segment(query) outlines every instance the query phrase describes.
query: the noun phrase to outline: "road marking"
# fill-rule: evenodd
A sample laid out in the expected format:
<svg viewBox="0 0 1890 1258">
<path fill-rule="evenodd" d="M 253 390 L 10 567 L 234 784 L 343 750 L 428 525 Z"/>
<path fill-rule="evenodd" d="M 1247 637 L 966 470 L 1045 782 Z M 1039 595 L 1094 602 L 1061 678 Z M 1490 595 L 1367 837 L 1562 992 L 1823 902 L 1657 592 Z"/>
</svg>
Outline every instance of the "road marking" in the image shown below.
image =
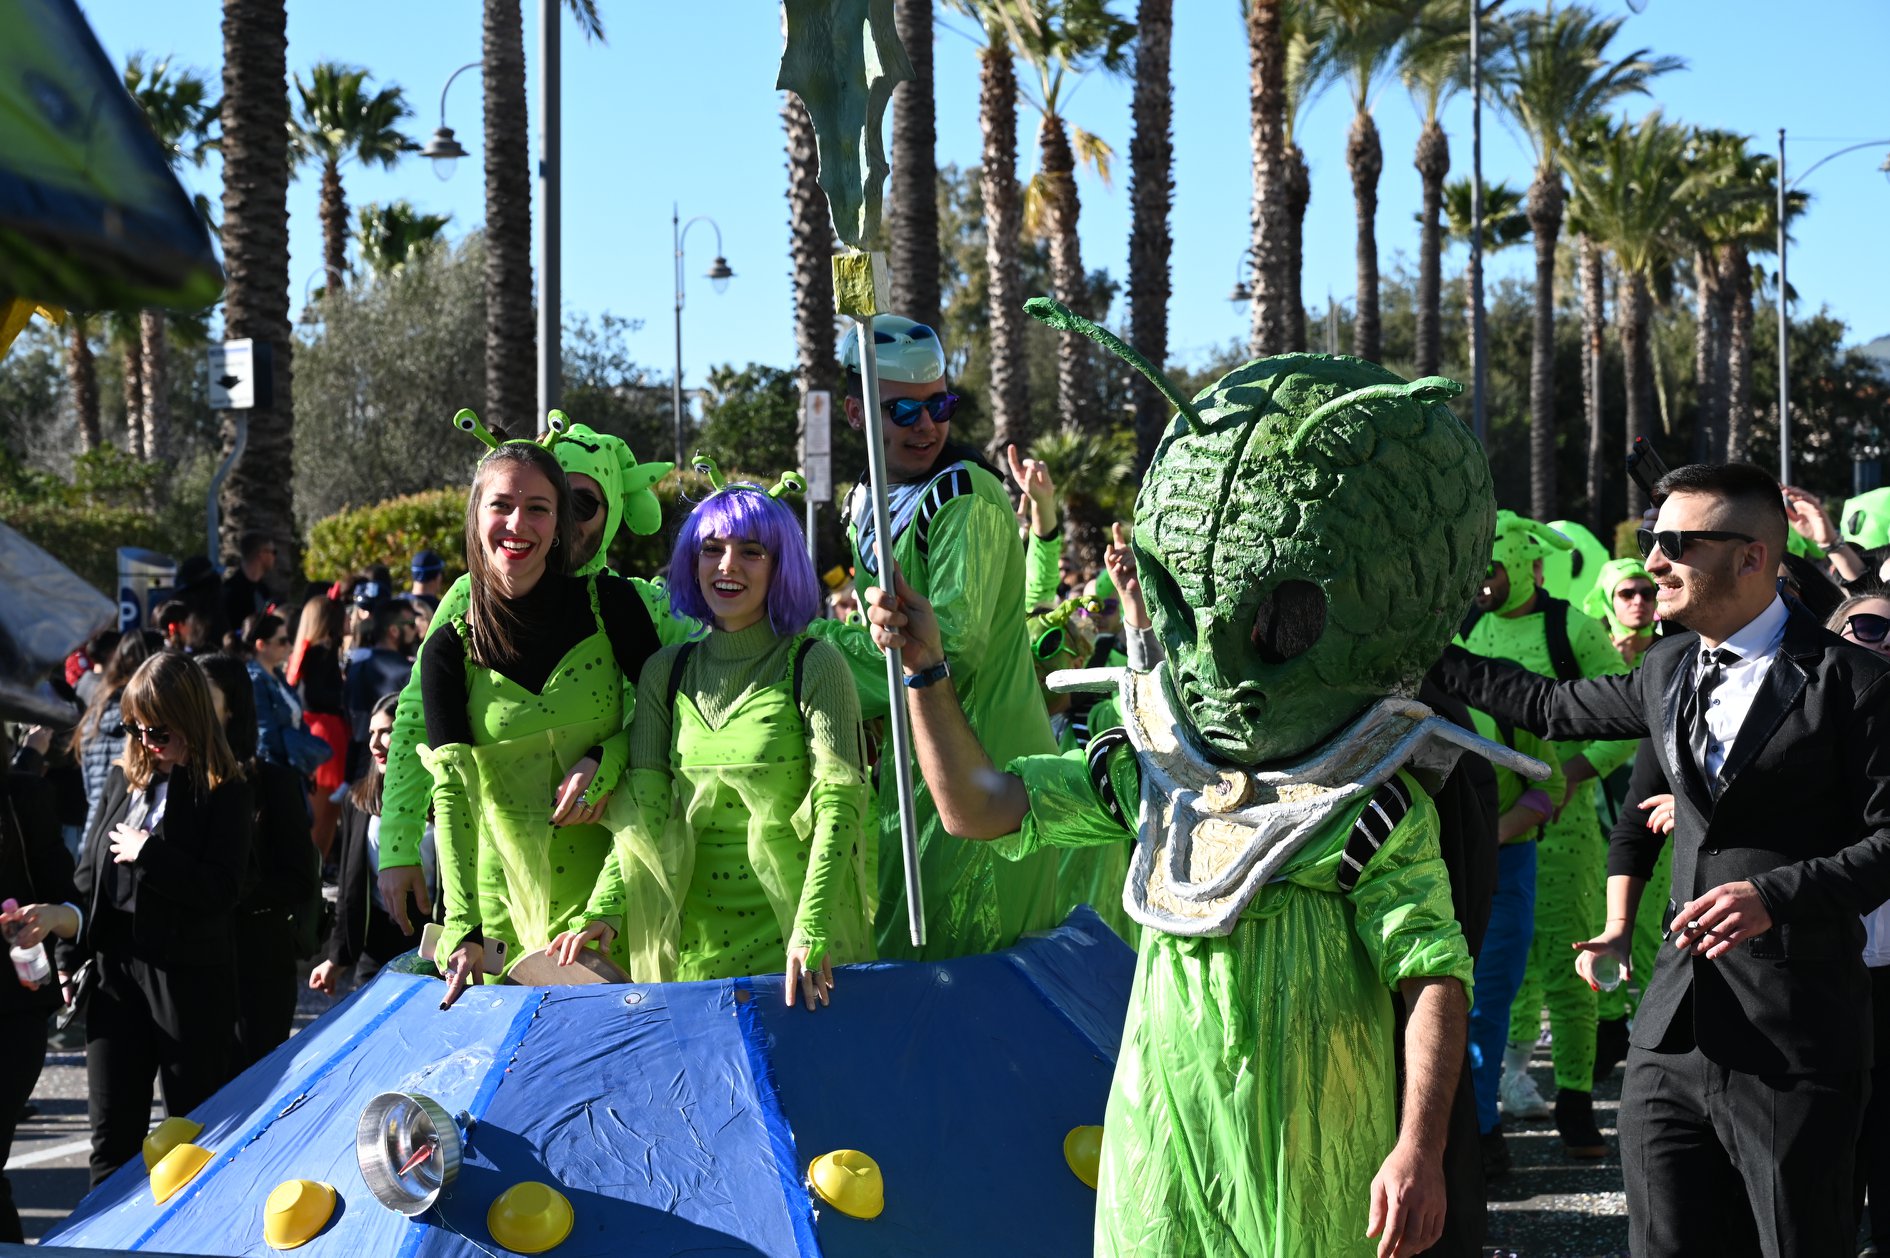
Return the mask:
<svg viewBox="0 0 1890 1258">
<path fill-rule="evenodd" d="M 90 1152 L 91 1142 L 90 1137 L 12 1155 L 8 1160 L 4 1169 L 10 1171 L 61 1159 L 76 1153 Z"/>
</svg>

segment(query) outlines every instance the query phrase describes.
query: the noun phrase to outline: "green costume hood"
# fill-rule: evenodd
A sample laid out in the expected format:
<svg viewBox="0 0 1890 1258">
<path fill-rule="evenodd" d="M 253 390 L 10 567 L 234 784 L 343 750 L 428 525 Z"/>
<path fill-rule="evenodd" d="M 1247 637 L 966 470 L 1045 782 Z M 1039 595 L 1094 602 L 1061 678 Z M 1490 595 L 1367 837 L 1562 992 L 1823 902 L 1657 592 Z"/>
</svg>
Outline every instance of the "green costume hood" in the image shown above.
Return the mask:
<svg viewBox="0 0 1890 1258">
<path fill-rule="evenodd" d="M 663 522 L 662 506 L 651 487 L 674 468 L 670 462 L 638 463 L 627 444 L 615 435 L 600 433 L 581 423 L 573 423 L 556 436 L 550 448 L 567 474 L 584 474 L 596 480 L 604 492 L 606 519 L 596 555 L 575 575 L 587 575 L 606 566 L 609 549 L 621 526 L 643 536 L 659 532 Z"/>
<path fill-rule="evenodd" d="M 1845 503 L 1840 524 L 1843 538 L 1862 549 L 1871 549 L 1890 543 L 1890 487 L 1882 487 L 1852 498 Z"/>
<path fill-rule="evenodd" d="M 1509 594 L 1503 605 L 1493 610 L 1495 614 L 1506 614 L 1521 606 L 1533 596 L 1536 586 L 1533 564 L 1550 556 L 1573 550 L 1573 543 L 1540 523 L 1506 510 L 1497 513 L 1491 565 L 1502 567 L 1509 577 Z"/>
<path fill-rule="evenodd" d="M 1588 591 L 1580 608 L 1592 618 L 1601 621 L 1609 627 L 1611 634 L 1618 636 L 1626 631 L 1616 617 L 1613 602 L 1613 593 L 1625 581 L 1636 578 L 1652 580 L 1641 561 L 1633 558 L 1614 559 L 1601 567 L 1594 583 Z"/>
<path fill-rule="evenodd" d="M 1548 527 L 1572 544 L 1572 550 L 1551 552 L 1544 560 L 1544 586 L 1550 594 L 1579 608 L 1596 582 L 1598 573 L 1610 557 L 1609 551 L 1587 527 L 1570 520 L 1549 521 Z"/>
</svg>

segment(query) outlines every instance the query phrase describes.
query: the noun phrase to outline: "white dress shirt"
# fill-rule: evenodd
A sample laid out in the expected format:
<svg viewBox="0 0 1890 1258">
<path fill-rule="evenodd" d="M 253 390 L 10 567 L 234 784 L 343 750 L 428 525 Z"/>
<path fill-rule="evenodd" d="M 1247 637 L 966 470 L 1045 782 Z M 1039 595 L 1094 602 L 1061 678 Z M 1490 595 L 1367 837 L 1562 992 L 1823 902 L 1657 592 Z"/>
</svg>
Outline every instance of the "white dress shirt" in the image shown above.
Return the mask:
<svg viewBox="0 0 1890 1258">
<path fill-rule="evenodd" d="M 1704 767 L 1710 781 L 1718 777 L 1750 709 L 1782 644 L 1788 613 L 1782 599 L 1776 596 L 1764 611 L 1720 644 L 1739 657 L 1737 662 L 1722 667 L 1720 679 L 1709 700 L 1705 714 L 1708 736 Z M 1695 682 L 1703 675 L 1708 648 L 1702 643 L 1695 659 Z"/>
</svg>

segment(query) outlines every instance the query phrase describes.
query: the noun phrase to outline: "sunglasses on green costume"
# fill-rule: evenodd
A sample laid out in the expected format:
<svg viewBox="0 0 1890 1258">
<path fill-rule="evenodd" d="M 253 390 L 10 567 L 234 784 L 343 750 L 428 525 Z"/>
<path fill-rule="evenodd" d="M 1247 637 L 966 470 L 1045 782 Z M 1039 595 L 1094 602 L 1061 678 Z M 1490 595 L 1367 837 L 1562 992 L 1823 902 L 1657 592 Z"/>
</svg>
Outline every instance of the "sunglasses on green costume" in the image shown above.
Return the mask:
<svg viewBox="0 0 1890 1258">
<path fill-rule="evenodd" d="M 1846 619 L 1845 626 L 1852 638 L 1859 643 L 1874 645 L 1881 644 L 1890 633 L 1890 617 L 1868 613 L 1856 613 Z"/>
<path fill-rule="evenodd" d="M 572 492 L 572 507 L 574 519 L 579 523 L 588 523 L 603 506 L 602 501 L 595 495 L 586 490 L 579 489 Z"/>
<path fill-rule="evenodd" d="M 1720 541 L 1733 540 L 1749 543 L 1757 541 L 1754 537 L 1742 533 L 1718 530 L 1652 530 L 1643 528 L 1636 531 L 1638 549 L 1643 560 L 1649 559 L 1656 545 L 1670 561 L 1682 562 L 1687 549 L 1694 541 Z"/>
<path fill-rule="evenodd" d="M 944 424 L 950 421 L 960 400 L 957 394 L 944 391 L 924 399 L 908 398 L 887 399 L 881 402 L 881 410 L 898 427 L 910 427 L 917 423 L 922 414 L 929 414 L 935 424 Z"/>
<path fill-rule="evenodd" d="M 1657 598 L 1657 590 L 1652 587 L 1640 587 L 1626 587 L 1616 590 L 1614 597 L 1619 601 L 1628 602 L 1640 600 L 1651 600 Z"/>
</svg>

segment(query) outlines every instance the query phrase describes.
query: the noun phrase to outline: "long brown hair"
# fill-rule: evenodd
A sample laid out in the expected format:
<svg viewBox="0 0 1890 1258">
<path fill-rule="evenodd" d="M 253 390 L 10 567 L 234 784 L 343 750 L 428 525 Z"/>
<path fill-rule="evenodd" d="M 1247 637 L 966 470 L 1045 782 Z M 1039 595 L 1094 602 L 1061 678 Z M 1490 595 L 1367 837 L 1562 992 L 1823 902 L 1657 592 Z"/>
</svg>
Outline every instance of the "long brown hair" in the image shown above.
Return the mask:
<svg viewBox="0 0 1890 1258">
<path fill-rule="evenodd" d="M 238 763 L 230 748 L 222 724 L 217 720 L 207 678 L 192 657 L 168 650 L 148 658 L 133 675 L 125 689 L 120 709 L 126 721 L 167 728 L 173 739 L 182 739 L 189 754 L 189 766 L 210 790 L 241 775 Z M 158 763 L 138 736 L 129 737 L 120 764 L 133 791 L 146 790 L 156 776 Z"/>
<path fill-rule="evenodd" d="M 323 594 L 315 594 L 305 602 L 300 617 L 292 653 L 286 672 L 288 682 L 292 685 L 298 684 L 306 652 L 311 646 L 324 645 L 338 649 L 343 633 L 342 605 Z"/>
<path fill-rule="evenodd" d="M 367 770 L 350 789 L 348 798 L 358 810 L 370 816 L 382 816 L 385 769 L 369 755 Z M 395 713 L 400 695 L 396 692 L 382 695 L 373 706 L 369 715 L 370 740 L 373 720 L 384 714 Z"/>
<path fill-rule="evenodd" d="M 99 735 L 104 710 L 118 699 L 131 677 L 150 656 L 164 649 L 164 636 L 155 630 L 131 630 L 124 634 L 108 660 L 84 715 L 69 737 L 68 750 L 76 757 L 82 755 L 86 745 Z"/>
<path fill-rule="evenodd" d="M 518 655 L 520 622 L 516 611 L 506 603 L 484 550 L 481 506 L 486 482 L 498 470 L 523 466 L 543 474 L 552 486 L 556 500 L 556 528 L 553 545 L 546 555 L 545 576 L 560 576 L 566 572 L 575 528 L 566 473 L 553 455 L 543 447 L 531 442 L 507 442 L 488 454 L 479 465 L 468 495 L 465 520 L 465 542 L 470 582 L 470 601 L 466 617 L 469 633 L 468 655 L 475 663 L 488 664 Z"/>
</svg>

